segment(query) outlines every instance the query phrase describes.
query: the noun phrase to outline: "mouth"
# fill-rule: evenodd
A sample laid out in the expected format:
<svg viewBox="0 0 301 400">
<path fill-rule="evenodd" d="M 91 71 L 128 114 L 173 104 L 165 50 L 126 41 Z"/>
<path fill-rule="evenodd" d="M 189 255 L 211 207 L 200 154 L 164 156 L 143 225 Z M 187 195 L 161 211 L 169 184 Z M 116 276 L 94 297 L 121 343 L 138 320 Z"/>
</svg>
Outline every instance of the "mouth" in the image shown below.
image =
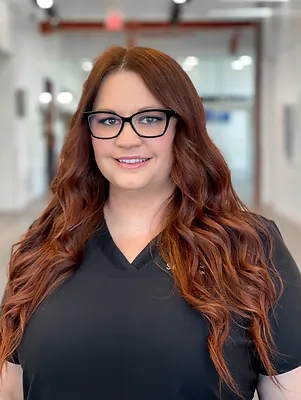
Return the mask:
<svg viewBox="0 0 301 400">
<path fill-rule="evenodd" d="M 150 160 L 152 158 L 134 158 L 132 159 L 114 159 L 118 162 L 122 164 L 130 164 L 128 165 L 135 164 L 141 164 L 146 162 Z"/>
<path fill-rule="evenodd" d="M 140 158 L 136 158 L 132 157 L 134 158 L 123 158 L 115 159 L 116 165 L 120 168 L 124 170 L 128 170 L 137 171 L 146 166 L 151 162 L 152 158 L 144 158 L 138 157 Z"/>
</svg>

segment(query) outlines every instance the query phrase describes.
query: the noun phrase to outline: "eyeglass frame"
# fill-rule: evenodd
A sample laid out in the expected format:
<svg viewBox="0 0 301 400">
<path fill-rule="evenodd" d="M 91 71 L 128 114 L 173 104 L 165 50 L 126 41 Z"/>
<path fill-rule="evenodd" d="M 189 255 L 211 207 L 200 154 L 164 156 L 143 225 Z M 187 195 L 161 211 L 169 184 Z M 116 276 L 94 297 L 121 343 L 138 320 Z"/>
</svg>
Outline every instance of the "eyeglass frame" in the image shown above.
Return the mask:
<svg viewBox="0 0 301 400">
<path fill-rule="evenodd" d="M 161 109 L 153 108 L 151 109 L 146 109 L 135 113 L 128 117 L 124 117 L 114 112 L 102 110 L 94 111 L 89 111 L 83 112 L 84 117 L 88 126 L 90 133 L 95 139 L 104 140 L 114 139 L 118 137 L 121 133 L 123 129 L 126 122 L 130 123 L 131 127 L 138 136 L 142 138 L 153 138 L 162 137 L 166 132 L 168 128 L 171 118 L 177 115 L 176 111 L 169 109 Z M 162 134 L 154 136 L 149 136 L 141 135 L 135 128 L 132 119 L 137 115 L 145 113 L 146 112 L 163 112 L 166 116 L 166 125 L 164 130 Z M 122 122 L 119 132 L 115 136 L 107 138 L 102 138 L 94 135 L 90 125 L 90 121 L 89 120 L 91 115 L 95 115 L 101 113 L 102 113 L 119 117 Z"/>
</svg>

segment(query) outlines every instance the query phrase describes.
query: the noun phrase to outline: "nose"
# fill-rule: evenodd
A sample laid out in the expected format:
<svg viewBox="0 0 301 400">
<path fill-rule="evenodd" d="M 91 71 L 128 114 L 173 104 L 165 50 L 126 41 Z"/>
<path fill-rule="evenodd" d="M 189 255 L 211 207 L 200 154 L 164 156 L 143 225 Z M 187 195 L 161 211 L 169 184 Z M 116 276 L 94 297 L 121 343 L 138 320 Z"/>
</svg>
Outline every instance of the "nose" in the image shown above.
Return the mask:
<svg viewBox="0 0 301 400">
<path fill-rule="evenodd" d="M 115 144 L 120 147 L 129 148 L 133 147 L 140 146 L 142 142 L 141 138 L 136 134 L 132 127 L 130 123 L 126 122 L 124 125 L 122 130 L 120 134 L 116 139 Z"/>
</svg>

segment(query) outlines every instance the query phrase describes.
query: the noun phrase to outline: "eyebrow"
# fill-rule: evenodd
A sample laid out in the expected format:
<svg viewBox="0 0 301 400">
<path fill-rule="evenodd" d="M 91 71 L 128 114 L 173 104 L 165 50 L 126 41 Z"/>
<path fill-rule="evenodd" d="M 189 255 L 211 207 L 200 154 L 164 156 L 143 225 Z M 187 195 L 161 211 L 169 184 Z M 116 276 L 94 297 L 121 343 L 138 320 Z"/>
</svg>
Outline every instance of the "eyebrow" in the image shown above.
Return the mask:
<svg viewBox="0 0 301 400">
<path fill-rule="evenodd" d="M 140 108 L 134 113 L 148 110 L 155 109 L 160 109 L 165 107 L 156 106 L 152 105 L 154 106 L 148 106 Z M 95 112 L 100 111 L 101 111 L 118 114 L 116 110 L 104 107 L 105 108 L 99 107 L 98 106 L 96 110 L 95 108 Z"/>
</svg>

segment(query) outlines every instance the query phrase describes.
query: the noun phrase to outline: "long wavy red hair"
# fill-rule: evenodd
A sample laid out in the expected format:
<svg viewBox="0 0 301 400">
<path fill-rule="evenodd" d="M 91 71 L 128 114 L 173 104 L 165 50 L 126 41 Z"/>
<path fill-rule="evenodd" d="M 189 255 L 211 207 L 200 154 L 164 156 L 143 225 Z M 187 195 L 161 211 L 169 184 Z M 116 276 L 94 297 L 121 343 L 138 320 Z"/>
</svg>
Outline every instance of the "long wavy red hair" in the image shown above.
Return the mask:
<svg viewBox="0 0 301 400">
<path fill-rule="evenodd" d="M 1 339 L 0 350 L 0 369 L 14 353 L 21 341 L 28 321 L 41 302 L 74 273 L 80 264 L 85 243 L 96 232 L 103 217 L 103 209 L 108 196 L 108 183 L 99 170 L 94 159 L 90 135 L 83 117 L 83 112 L 91 110 L 103 77 L 115 70 L 128 70 L 138 73 L 154 96 L 165 106 L 175 111 L 179 115 L 174 143 L 174 163 L 171 176 L 177 188 L 166 206 L 163 230 L 159 242 L 160 254 L 173 268 L 175 283 L 186 301 L 206 318 L 209 328 L 208 346 L 211 358 L 221 379 L 236 393 L 242 396 L 239 389 L 230 372 L 223 355 L 223 346 L 228 337 L 233 316 L 242 317 L 246 322 L 249 336 L 255 345 L 262 364 L 269 375 L 275 375 L 272 358 L 274 348 L 269 320 L 269 311 L 275 303 L 279 295 L 271 272 L 280 279 L 271 261 L 271 247 L 268 255 L 264 250 L 263 237 L 270 243 L 268 229 L 261 219 L 250 212 L 241 202 L 233 189 L 229 170 L 221 154 L 207 134 L 205 115 L 201 100 L 188 76 L 176 61 L 161 52 L 148 48 L 136 47 L 129 49 L 117 46 L 109 49 L 96 61 L 94 67 L 83 88 L 83 93 L 62 150 L 59 171 L 52 185 L 53 196 L 47 208 L 21 241 L 13 248 L 0 324 Z M 200 274 L 199 263 L 205 267 L 206 273 Z"/>
</svg>

